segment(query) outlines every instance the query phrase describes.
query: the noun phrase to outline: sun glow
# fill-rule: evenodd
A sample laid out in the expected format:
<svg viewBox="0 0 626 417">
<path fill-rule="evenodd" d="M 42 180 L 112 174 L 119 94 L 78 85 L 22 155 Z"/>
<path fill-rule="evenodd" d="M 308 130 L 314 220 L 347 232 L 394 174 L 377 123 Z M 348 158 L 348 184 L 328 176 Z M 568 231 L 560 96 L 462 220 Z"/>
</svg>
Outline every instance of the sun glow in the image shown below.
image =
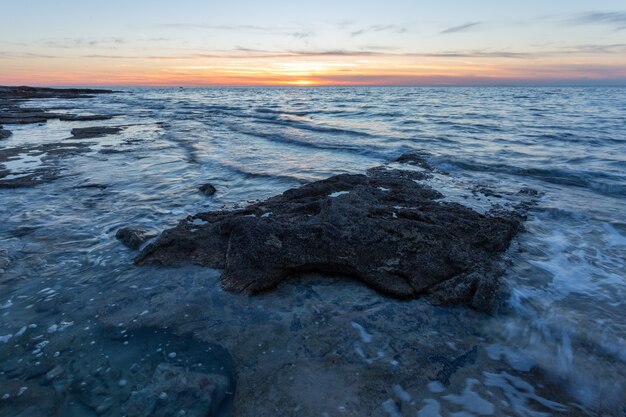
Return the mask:
<svg viewBox="0 0 626 417">
<path fill-rule="evenodd" d="M 310 80 L 298 80 L 294 81 L 288 82 L 288 84 L 299 86 L 306 86 L 315 85 L 315 82 Z"/>
</svg>

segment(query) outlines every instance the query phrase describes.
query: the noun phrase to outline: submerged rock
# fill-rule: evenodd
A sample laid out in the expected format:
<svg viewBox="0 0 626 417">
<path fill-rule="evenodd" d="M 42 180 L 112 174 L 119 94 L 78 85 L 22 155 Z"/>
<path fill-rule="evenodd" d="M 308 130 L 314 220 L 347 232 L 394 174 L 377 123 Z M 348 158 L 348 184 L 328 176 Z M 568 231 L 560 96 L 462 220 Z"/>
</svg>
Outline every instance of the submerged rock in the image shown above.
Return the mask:
<svg viewBox="0 0 626 417">
<path fill-rule="evenodd" d="M 186 262 L 224 269 L 221 280 L 224 289 L 250 294 L 272 289 L 296 273 L 315 272 L 352 277 L 387 295 L 402 298 L 412 298 L 431 293 L 433 301 L 440 303 L 473 303 L 475 307 L 483 309 L 497 288 L 497 268 L 493 267 L 521 226 L 516 215 L 503 213 L 484 215 L 460 204 L 438 201 L 443 196 L 435 190 L 416 182 L 425 175 L 416 171 L 394 170 L 378 167 L 363 175 L 339 175 L 289 190 L 280 195 L 242 209 L 201 213 L 182 221 L 177 227 L 166 231 L 137 257 L 136 263 L 169 265 Z"/>
<path fill-rule="evenodd" d="M 204 194 L 208 196 L 210 196 L 216 193 L 218 191 L 217 190 L 212 184 L 208 183 L 204 184 L 199 187 L 199 191 Z"/>
<path fill-rule="evenodd" d="M 0 415 L 5 416 L 20 417 L 43 416 L 57 416 L 61 403 L 60 398 L 52 388 L 42 386 L 31 381 L 11 380 L 0 381 Z"/>
<path fill-rule="evenodd" d="M 94 138 L 103 136 L 108 135 L 120 133 L 123 129 L 120 127 L 89 127 L 85 128 L 76 128 L 72 129 L 71 133 L 74 139 L 81 139 Z"/>
<path fill-rule="evenodd" d="M 205 374 L 169 364 L 163 363 L 158 366 L 149 385 L 139 390 L 132 392 L 128 402 L 121 408 L 125 416 L 132 417 L 150 417 L 183 415 L 189 417 L 203 417 L 216 415 L 226 395 L 230 382 L 225 376 L 216 374 Z"/>
<path fill-rule="evenodd" d="M 124 227 L 119 229 L 116 233 L 116 238 L 122 242 L 126 246 L 134 250 L 139 249 L 143 243 L 150 239 L 154 237 L 158 234 L 156 231 L 150 229 L 131 227 Z"/>
<path fill-rule="evenodd" d="M 12 132 L 8 130 L 2 128 L 2 126 L 0 126 L 0 140 L 8 138 L 12 135 Z"/>
</svg>

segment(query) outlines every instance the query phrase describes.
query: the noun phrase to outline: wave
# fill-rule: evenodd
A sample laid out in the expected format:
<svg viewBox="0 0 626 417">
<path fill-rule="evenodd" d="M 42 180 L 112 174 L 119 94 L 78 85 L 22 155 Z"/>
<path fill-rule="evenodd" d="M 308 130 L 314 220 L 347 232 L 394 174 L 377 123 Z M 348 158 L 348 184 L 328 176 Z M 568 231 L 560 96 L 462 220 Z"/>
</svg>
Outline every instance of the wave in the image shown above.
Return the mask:
<svg viewBox="0 0 626 417">
<path fill-rule="evenodd" d="M 626 185 L 621 178 L 617 178 L 613 175 L 602 173 L 578 173 L 554 168 L 550 169 L 536 168 L 535 167 L 523 168 L 505 164 L 474 163 L 465 161 L 454 160 L 450 160 L 446 163 L 452 164 L 462 169 L 479 172 L 492 172 L 516 175 L 526 177 L 533 177 L 552 184 L 571 186 L 589 189 L 604 195 L 626 197 Z M 604 179 L 611 182 L 601 181 Z"/>
<path fill-rule="evenodd" d="M 238 133 L 257 138 L 263 139 L 268 141 L 282 144 L 293 145 L 306 148 L 338 152 L 346 152 L 359 155 L 372 157 L 376 159 L 385 159 L 389 158 L 390 150 L 385 148 L 380 147 L 380 148 L 369 146 L 369 147 L 344 145 L 325 143 L 318 143 L 307 141 L 298 140 L 291 136 L 272 133 L 265 133 L 237 128 L 239 129 L 233 129 Z"/>
</svg>

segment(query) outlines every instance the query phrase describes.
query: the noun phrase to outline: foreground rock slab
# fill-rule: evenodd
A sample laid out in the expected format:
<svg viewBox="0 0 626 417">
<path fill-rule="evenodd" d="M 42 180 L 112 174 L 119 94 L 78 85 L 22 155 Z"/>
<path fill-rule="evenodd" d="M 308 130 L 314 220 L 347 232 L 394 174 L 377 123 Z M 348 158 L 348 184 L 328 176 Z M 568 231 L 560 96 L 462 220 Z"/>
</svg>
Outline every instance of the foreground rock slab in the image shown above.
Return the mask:
<svg viewBox="0 0 626 417">
<path fill-rule="evenodd" d="M 468 303 L 479 309 L 486 309 L 497 289 L 498 275 L 497 262 L 521 226 L 516 214 L 498 213 L 483 215 L 459 204 L 440 201 L 442 194 L 418 182 L 427 175 L 416 170 L 396 170 L 378 167 L 368 171 L 367 175 L 339 175 L 289 190 L 280 195 L 242 209 L 201 213 L 183 220 L 177 227 L 166 231 L 137 257 L 136 263 L 140 265 L 150 264 L 171 265 L 188 262 L 224 270 L 220 281 L 225 289 L 249 295 L 269 290 L 298 273 L 311 272 L 352 277 L 387 295 L 402 298 L 415 298 L 426 294 L 437 303 Z"/>
</svg>

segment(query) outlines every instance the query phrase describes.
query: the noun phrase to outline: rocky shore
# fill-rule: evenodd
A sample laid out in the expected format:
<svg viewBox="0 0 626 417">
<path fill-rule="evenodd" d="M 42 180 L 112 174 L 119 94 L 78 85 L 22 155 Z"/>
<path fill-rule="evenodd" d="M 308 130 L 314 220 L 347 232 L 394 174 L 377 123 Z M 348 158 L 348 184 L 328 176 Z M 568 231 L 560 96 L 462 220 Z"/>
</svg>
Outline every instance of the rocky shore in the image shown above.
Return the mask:
<svg viewBox="0 0 626 417">
<path fill-rule="evenodd" d="M 39 108 L 22 108 L 18 105 L 26 100 L 37 99 L 61 98 L 66 99 L 86 98 L 98 94 L 106 94 L 115 93 L 111 90 L 85 89 L 67 89 L 45 88 L 28 87 L 24 86 L 18 87 L 12 87 L 0 86 L 0 125 L 40 123 L 55 119 L 67 121 L 86 121 L 107 120 L 113 117 L 108 115 L 79 115 L 68 113 L 51 112 L 47 110 Z"/>
<path fill-rule="evenodd" d="M 39 110 L 52 118 L 35 125 L 5 123 L 3 130 L 13 129 L 13 135 L 0 142 L 0 188 L 39 186 L 35 189 L 0 190 L 5 197 L 7 248 L 0 248 L 0 287 L 5 296 L 0 302 L 4 331 L 0 333 L 0 415 L 84 417 L 149 416 L 327 416 L 532 415 L 585 416 L 551 377 L 506 349 L 494 335 L 506 318 L 507 304 L 490 316 L 509 285 L 501 285 L 526 265 L 513 265 L 530 233 L 521 233 L 527 210 L 541 198 L 533 184 L 468 181 L 431 155 L 412 152 L 372 169 L 381 161 L 347 165 L 353 174 L 329 174 L 258 189 L 264 183 L 230 171 L 204 171 L 225 156 L 216 151 L 233 144 L 220 141 L 205 149 L 206 131 L 199 132 L 196 145 L 187 119 L 178 120 L 178 131 L 159 119 L 176 117 L 156 111 L 147 120 L 129 117 L 121 105 L 114 120 L 100 123 L 53 116 L 68 111 L 78 117 L 109 117 L 111 103 L 100 103 L 83 99 L 70 109 L 67 103 Z M 28 113 L 33 101 L 57 92 L 26 89 L 10 100 L 16 115 Z M 196 146 L 217 159 L 185 158 Z M 63 98 L 89 97 L 92 90 L 71 90 Z M 335 166 L 332 173 L 349 170 Z"/>
<path fill-rule="evenodd" d="M 519 212 L 503 212 L 480 214 L 460 204 L 438 201 L 444 196 L 422 183 L 432 168 L 421 163 L 419 155 L 402 155 L 399 161 L 406 164 L 407 169 L 392 169 L 382 166 L 371 169 L 364 175 L 339 175 L 289 190 L 280 195 L 242 209 L 205 212 L 186 218 L 176 227 L 166 231 L 137 257 L 136 264 L 174 265 L 187 262 L 224 270 L 221 283 L 225 289 L 249 295 L 273 289 L 296 274 L 311 272 L 355 278 L 384 294 L 398 298 L 415 298 L 425 295 L 436 304 L 468 304 L 480 310 L 490 310 L 498 285 L 498 261 L 521 226 Z"/>
<path fill-rule="evenodd" d="M 68 99 L 90 98 L 98 94 L 112 94 L 113 90 L 81 89 L 63 89 L 24 87 L 8 87 L 0 86 L 0 138 L 3 142 L 3 147 L 0 147 L 0 188 L 13 188 L 28 187 L 51 181 L 60 177 L 61 170 L 58 161 L 68 156 L 90 152 L 94 143 L 90 142 L 56 142 L 34 145 L 24 145 L 12 146 L 10 142 L 2 139 L 10 139 L 14 135 L 9 127 L 30 124 L 45 123 L 50 120 L 57 120 L 69 122 L 80 122 L 103 121 L 112 119 L 114 115 L 64 113 L 57 110 L 53 111 L 39 107 L 25 107 L 21 105 L 30 100 L 55 98 Z M 123 127 L 109 127 L 92 126 L 71 129 L 71 139 L 91 139 L 120 132 Z M 23 172 L 15 172 L 5 167 L 9 163 L 15 163 L 25 157 L 32 159 L 38 159 L 41 163 Z"/>
</svg>

